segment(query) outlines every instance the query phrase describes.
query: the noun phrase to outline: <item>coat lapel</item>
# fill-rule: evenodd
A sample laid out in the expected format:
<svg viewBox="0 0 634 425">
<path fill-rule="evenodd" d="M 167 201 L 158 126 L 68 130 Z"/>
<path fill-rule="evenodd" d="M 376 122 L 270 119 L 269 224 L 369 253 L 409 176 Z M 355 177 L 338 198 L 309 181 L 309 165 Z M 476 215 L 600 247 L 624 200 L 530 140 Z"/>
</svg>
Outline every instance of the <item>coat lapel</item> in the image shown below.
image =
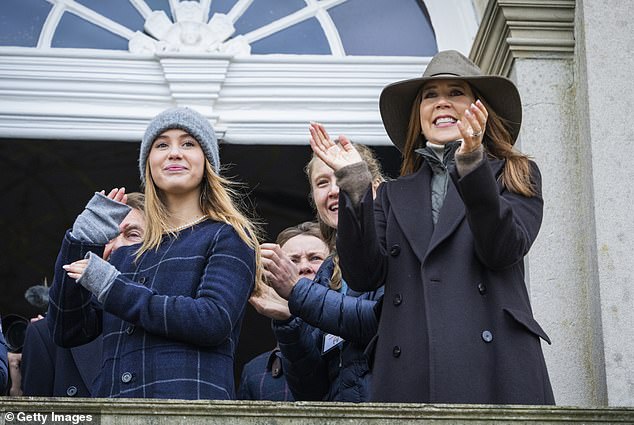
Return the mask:
<svg viewBox="0 0 634 425">
<path fill-rule="evenodd" d="M 431 252 L 444 240 L 451 235 L 465 216 L 465 206 L 454 184 L 450 181 L 448 183 L 446 196 L 441 209 L 438 220 L 433 232 L 425 256 Z"/>
<path fill-rule="evenodd" d="M 452 178 L 448 184 L 446 197 L 439 215 L 439 219 L 433 232 L 427 251 L 425 255 L 429 255 L 440 243 L 451 235 L 465 217 L 466 213 L 465 206 Z M 502 160 L 493 159 L 488 161 L 494 175 L 498 176 L 504 163 Z"/>
<path fill-rule="evenodd" d="M 430 185 L 431 171 L 428 165 L 424 164 L 416 173 L 409 178 L 404 178 L 396 181 L 388 195 L 392 210 L 397 221 L 414 252 L 422 263 L 428 244 L 433 231 L 433 226 L 431 214 L 431 190 Z"/>
</svg>

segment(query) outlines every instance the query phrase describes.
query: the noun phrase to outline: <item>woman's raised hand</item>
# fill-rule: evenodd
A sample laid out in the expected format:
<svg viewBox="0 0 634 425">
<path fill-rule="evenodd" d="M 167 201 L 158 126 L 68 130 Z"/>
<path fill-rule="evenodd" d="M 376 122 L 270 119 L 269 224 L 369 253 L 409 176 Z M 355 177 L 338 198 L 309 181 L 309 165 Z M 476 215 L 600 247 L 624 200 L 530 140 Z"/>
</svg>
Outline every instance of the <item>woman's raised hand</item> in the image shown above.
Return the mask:
<svg viewBox="0 0 634 425">
<path fill-rule="evenodd" d="M 310 126 L 310 144 L 313 151 L 318 158 L 335 171 L 337 171 L 343 167 L 363 161 L 361 157 L 348 138 L 344 136 L 339 136 L 339 143 L 336 143 L 331 140 L 323 125 L 311 121 Z"/>
<path fill-rule="evenodd" d="M 482 144 L 486 127 L 486 123 L 488 116 L 488 112 L 480 100 L 475 101 L 477 102 L 471 104 L 466 110 L 461 120 L 458 121 L 457 125 L 463 139 L 463 141 L 457 153 L 463 154 L 470 153 L 476 150 Z"/>
</svg>

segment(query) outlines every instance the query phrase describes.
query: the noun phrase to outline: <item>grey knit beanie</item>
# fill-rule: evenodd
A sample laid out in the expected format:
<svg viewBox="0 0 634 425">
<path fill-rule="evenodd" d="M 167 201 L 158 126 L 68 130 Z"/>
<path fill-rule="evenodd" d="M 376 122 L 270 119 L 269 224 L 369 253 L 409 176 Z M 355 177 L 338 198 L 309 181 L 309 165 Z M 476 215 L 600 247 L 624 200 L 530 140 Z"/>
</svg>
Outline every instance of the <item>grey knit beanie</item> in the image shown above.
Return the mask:
<svg viewBox="0 0 634 425">
<path fill-rule="evenodd" d="M 171 129 L 180 129 L 187 132 L 197 140 L 201 147 L 207 159 L 217 174 L 219 172 L 220 164 L 218 146 L 218 142 L 213 127 L 205 117 L 196 111 L 192 109 L 184 107 L 176 107 L 165 110 L 151 120 L 146 130 L 141 143 L 139 159 L 139 166 L 141 181 L 145 185 L 145 172 L 148 154 L 155 139 L 165 131 Z"/>
</svg>

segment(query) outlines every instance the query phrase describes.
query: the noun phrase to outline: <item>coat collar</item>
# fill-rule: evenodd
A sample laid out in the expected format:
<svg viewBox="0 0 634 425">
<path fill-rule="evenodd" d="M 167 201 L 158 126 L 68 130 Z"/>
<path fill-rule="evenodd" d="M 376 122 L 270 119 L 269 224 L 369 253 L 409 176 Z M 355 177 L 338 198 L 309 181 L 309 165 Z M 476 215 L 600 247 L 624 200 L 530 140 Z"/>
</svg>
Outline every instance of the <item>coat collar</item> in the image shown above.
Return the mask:
<svg viewBox="0 0 634 425">
<path fill-rule="evenodd" d="M 272 377 L 276 378 L 282 375 L 283 371 L 281 358 L 281 354 L 280 350 L 277 345 L 270 353 L 267 360 L 267 364 L 266 369 L 270 372 Z"/>
<path fill-rule="evenodd" d="M 410 176 L 396 180 L 388 195 L 396 219 L 402 229 L 407 229 L 403 233 L 410 244 L 415 254 L 422 263 L 425 259 L 438 245 L 452 234 L 465 217 L 465 206 L 454 182 L 450 182 L 447 188 L 447 193 L 436 226 L 432 224 L 431 209 L 431 179 L 432 171 L 426 161 L 417 172 Z M 504 160 L 488 159 L 489 163 L 494 175 L 498 176 L 504 164 Z"/>
</svg>

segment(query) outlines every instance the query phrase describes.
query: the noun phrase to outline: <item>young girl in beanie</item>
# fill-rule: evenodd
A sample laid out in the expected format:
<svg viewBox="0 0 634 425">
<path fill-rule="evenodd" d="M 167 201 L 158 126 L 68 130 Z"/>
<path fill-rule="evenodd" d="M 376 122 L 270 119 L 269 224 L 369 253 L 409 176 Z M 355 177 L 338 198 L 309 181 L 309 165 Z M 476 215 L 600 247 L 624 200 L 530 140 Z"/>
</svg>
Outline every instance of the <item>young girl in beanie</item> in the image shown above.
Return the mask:
<svg viewBox="0 0 634 425">
<path fill-rule="evenodd" d="M 241 324 L 248 298 L 261 282 L 258 266 L 259 250 L 255 227 L 235 206 L 228 182 L 219 175 L 218 143 L 213 128 L 203 116 L 187 107 L 165 110 L 151 121 L 141 143 L 139 165 L 146 198 L 146 231 L 142 244 L 119 248 L 107 262 L 100 258 L 104 246 L 118 231 L 118 224 L 128 211 L 124 189 L 115 189 L 107 195 L 96 193 L 65 236 L 56 266 L 54 284 L 50 291 L 49 324 L 56 343 L 66 347 L 83 344 L 103 333 L 102 371 L 94 384 L 93 394 L 102 397 L 180 398 L 185 399 L 234 399 L 233 361 Z"/>
</svg>

